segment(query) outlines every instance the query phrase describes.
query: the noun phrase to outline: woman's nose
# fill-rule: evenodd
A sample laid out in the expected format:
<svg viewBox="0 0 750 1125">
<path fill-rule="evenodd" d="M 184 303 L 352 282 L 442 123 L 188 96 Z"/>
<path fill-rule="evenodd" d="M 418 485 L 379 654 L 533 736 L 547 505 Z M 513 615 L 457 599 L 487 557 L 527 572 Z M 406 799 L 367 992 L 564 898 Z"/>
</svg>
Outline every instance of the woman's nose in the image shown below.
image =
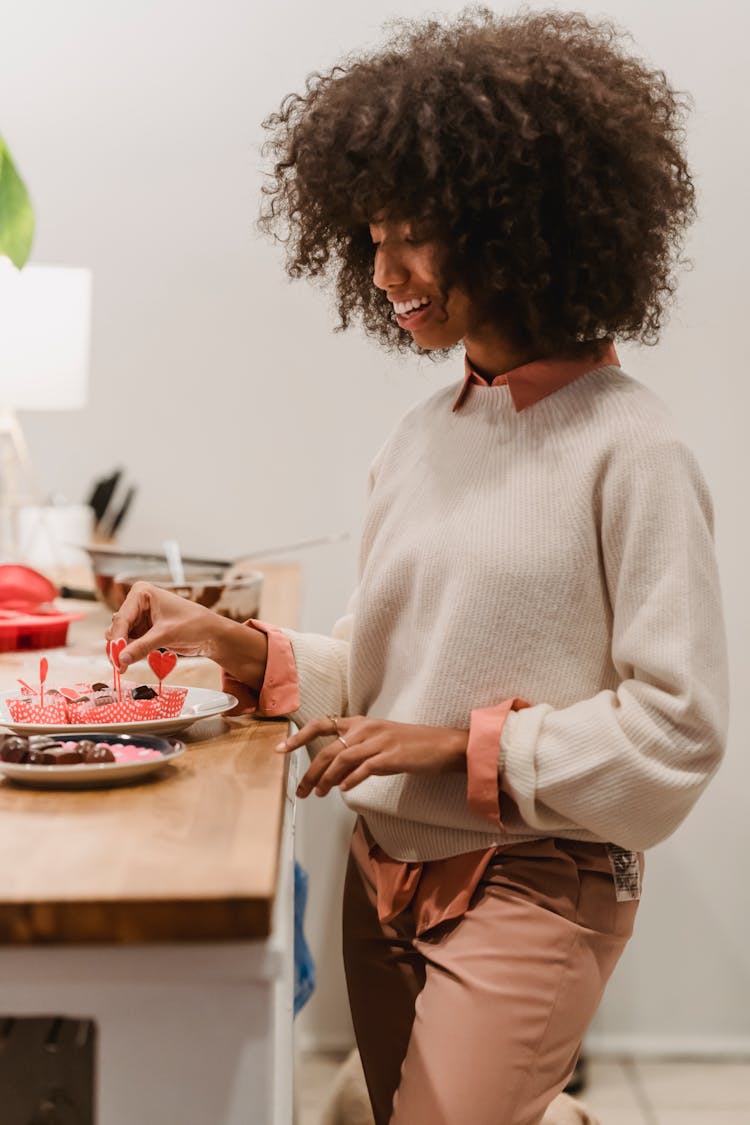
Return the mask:
<svg viewBox="0 0 750 1125">
<path fill-rule="evenodd" d="M 393 289 L 403 284 L 408 278 L 409 272 L 400 255 L 385 247 L 379 246 L 376 251 L 374 262 L 373 281 L 375 286 L 384 290 Z"/>
</svg>

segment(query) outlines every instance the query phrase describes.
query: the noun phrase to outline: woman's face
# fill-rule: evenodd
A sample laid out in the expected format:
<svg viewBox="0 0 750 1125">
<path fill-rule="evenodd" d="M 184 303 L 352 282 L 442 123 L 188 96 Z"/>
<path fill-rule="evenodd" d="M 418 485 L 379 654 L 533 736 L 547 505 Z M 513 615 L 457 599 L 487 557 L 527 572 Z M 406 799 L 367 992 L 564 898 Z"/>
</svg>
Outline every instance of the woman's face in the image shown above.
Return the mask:
<svg viewBox="0 0 750 1125">
<path fill-rule="evenodd" d="M 408 223 L 393 223 L 377 220 L 370 223 L 370 233 L 375 247 L 373 279 L 375 286 L 383 290 L 393 305 L 399 326 L 410 333 L 418 345 L 427 350 L 448 348 L 463 340 L 472 329 L 471 308 L 467 295 L 456 287 L 449 289 L 446 297 L 440 291 L 440 245 L 434 239 L 424 240 L 419 238 L 414 227 Z"/>
</svg>

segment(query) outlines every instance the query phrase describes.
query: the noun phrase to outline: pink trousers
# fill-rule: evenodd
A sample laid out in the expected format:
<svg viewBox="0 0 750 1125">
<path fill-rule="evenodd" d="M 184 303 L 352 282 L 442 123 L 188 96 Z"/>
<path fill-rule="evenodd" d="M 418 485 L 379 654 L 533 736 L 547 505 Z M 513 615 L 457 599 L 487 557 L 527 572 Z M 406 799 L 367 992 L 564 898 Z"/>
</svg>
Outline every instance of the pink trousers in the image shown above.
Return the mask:
<svg viewBox="0 0 750 1125">
<path fill-rule="evenodd" d="M 498 849 L 462 917 L 436 926 L 417 937 L 411 907 L 385 925 L 379 922 L 365 836 L 359 825 L 353 836 L 344 896 L 344 960 L 354 1028 L 377 1125 L 538 1125 L 549 1103 L 564 1087 L 574 1067 L 583 1036 L 597 1008 L 605 986 L 631 934 L 638 900 L 617 901 L 613 872 L 605 845 L 558 839 L 539 840 Z"/>
</svg>

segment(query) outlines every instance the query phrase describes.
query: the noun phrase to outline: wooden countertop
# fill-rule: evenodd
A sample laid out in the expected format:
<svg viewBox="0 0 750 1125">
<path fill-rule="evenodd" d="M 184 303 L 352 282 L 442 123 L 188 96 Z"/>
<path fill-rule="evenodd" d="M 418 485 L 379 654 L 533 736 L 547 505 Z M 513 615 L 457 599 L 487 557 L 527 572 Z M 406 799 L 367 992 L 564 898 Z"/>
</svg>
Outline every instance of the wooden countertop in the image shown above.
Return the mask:
<svg viewBox="0 0 750 1125">
<path fill-rule="evenodd" d="M 189 748 L 183 757 L 139 784 L 106 790 L 52 791 L 24 789 L 5 780 L 0 785 L 0 943 L 233 941 L 264 937 L 269 934 L 278 872 L 280 836 L 285 807 L 288 760 L 272 750 L 287 729 L 287 723 L 220 718 L 201 721 L 181 735 Z M 268 614 L 266 598 L 261 610 L 264 619 L 287 625 L 297 624 L 299 567 L 281 565 L 267 591 L 273 612 Z M 90 620 L 71 627 L 71 647 L 87 643 L 93 624 L 101 637 L 101 611 L 93 611 Z M 17 675 L 18 653 L 0 655 L 0 678 Z M 40 656 L 39 652 L 22 654 L 27 667 Z M 58 657 L 68 650 L 52 650 Z"/>
<path fill-rule="evenodd" d="M 50 791 L 23 789 L 5 781 L 0 786 L 0 942 L 118 942 L 234 940 L 262 937 L 270 932 L 285 795 L 287 758 L 272 751 L 286 729 L 286 723 L 220 719 L 203 721 L 184 733 L 189 751 L 152 780 L 108 790 Z"/>
</svg>

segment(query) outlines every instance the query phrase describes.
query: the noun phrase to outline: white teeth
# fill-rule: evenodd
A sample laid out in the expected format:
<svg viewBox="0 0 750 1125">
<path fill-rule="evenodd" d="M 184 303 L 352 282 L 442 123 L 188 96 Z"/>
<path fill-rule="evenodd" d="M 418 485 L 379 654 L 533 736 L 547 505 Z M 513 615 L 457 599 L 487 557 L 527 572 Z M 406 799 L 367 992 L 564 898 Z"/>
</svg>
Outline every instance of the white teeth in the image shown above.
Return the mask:
<svg viewBox="0 0 750 1125">
<path fill-rule="evenodd" d="M 401 316 L 406 315 L 410 312 L 430 303 L 430 299 L 426 297 L 412 299 L 406 302 L 393 302 L 394 311 Z"/>
</svg>

